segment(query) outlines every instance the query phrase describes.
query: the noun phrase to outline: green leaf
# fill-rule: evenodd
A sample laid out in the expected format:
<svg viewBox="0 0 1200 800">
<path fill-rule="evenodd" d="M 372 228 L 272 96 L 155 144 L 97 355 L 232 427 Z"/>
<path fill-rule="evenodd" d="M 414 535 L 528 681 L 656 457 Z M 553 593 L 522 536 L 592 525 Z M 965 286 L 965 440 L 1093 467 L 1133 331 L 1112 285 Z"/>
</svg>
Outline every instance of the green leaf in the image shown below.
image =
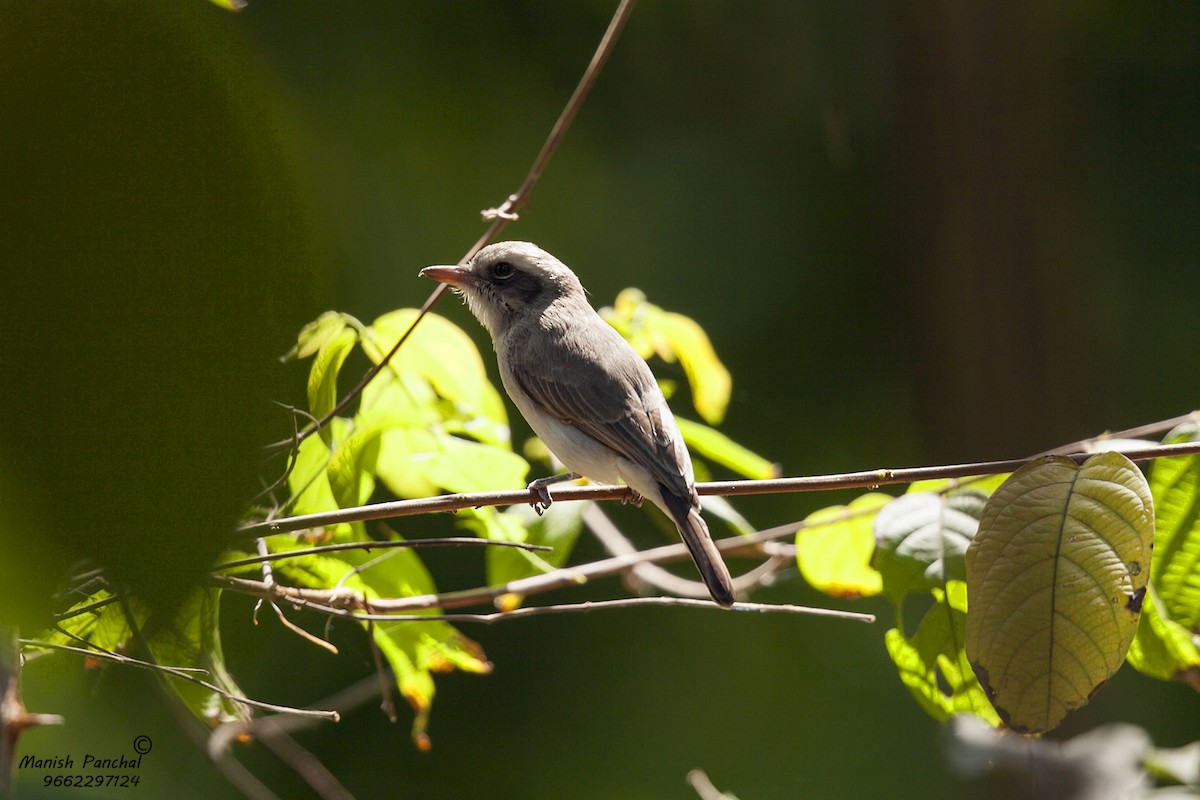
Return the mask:
<svg viewBox="0 0 1200 800">
<path fill-rule="evenodd" d="M 690 388 L 695 409 L 707 423 L 717 425 L 723 420 L 731 396 L 732 380 L 728 370 L 719 359 L 707 335 L 701 326 L 689 317 L 673 312 L 660 311 L 650 322 L 650 334 L 657 353 L 668 362 L 677 357 L 684 370 Z"/>
<path fill-rule="evenodd" d="M 686 444 L 692 452 L 721 465 L 742 476 L 753 479 L 767 479 L 779 476 L 779 469 L 777 465 L 745 448 L 718 431 L 705 425 L 680 417 L 675 418 Z"/>
<path fill-rule="evenodd" d="M 815 588 L 831 596 L 855 598 L 878 594 L 882 587 L 882 577 L 870 564 L 875 544 L 872 528 L 876 513 L 892 501 L 892 497 L 882 493 L 867 493 L 855 499 L 847 506 L 835 506 L 819 510 L 806 518 L 804 527 L 797 532 L 795 540 L 798 566 L 805 580 Z"/>
<path fill-rule="evenodd" d="M 539 516 L 530 505 L 513 506 L 498 514 L 492 509 L 480 509 L 476 511 L 483 535 L 490 539 L 551 546 L 553 551 L 533 553 L 515 548 L 490 547 L 486 555 L 488 585 L 500 585 L 562 566 L 569 556 L 582 529 L 582 517 L 586 503 L 554 503 Z"/>
<path fill-rule="evenodd" d="M 871 563 L 882 575 L 888 594 L 898 603 L 905 593 L 943 586 L 947 580 L 965 578 L 965 552 L 976 532 L 986 498 L 983 494 L 972 490 L 959 490 L 950 494 L 923 492 L 900 496 L 879 512 L 874 524 L 875 554 Z"/>
<path fill-rule="evenodd" d="M 619 294 L 613 306 L 600 309 L 600 314 L 627 339 L 637 352 L 645 359 L 654 353 L 667 362 L 679 361 L 687 377 L 695 409 L 705 421 L 711 424 L 719 424 L 723 419 L 731 394 L 732 380 L 727 369 L 717 356 L 706 333 L 701 326 L 689 317 L 673 312 L 668 312 L 648 302 L 640 290 L 629 288 Z"/>
<path fill-rule="evenodd" d="M 245 696 L 226 668 L 218 623 L 219 593 L 216 589 L 197 589 L 180 608 L 170 624 L 150 631 L 149 646 L 156 662 L 166 666 L 204 669 L 201 679 L 223 691 L 217 692 L 193 682 L 170 676 L 165 679 L 174 692 L 195 715 L 212 725 L 238 720 L 250 720 L 250 709 L 236 700 Z"/>
<path fill-rule="evenodd" d="M 1156 545 L 1151 567 L 1151 579 L 1162 601 L 1167 617 L 1194 631 L 1200 630 L 1200 455 L 1161 458 L 1154 462 L 1150 478 L 1150 486 L 1155 505 Z M 1200 428 L 1195 423 L 1179 427 L 1164 439 L 1166 444 L 1200 440 Z"/>
<path fill-rule="evenodd" d="M 344 328 L 321 345 L 310 369 L 307 388 L 309 410 L 314 417 L 321 419 L 334 409 L 338 399 L 338 375 L 341 367 L 357 340 L 357 334 L 352 329 Z M 328 441 L 328 427 L 321 430 L 322 438 Z"/>
<path fill-rule="evenodd" d="M 1090 457 L 1081 467 L 1068 458 L 1053 456 L 1037 459 L 1014 473 L 987 502 L 976 537 L 966 552 L 967 580 L 971 610 L 967 620 L 966 651 L 980 681 L 1008 726 L 1021 732 L 1039 732 L 1053 729 L 1069 712 L 1081 706 L 1118 669 L 1137 630 L 1153 540 L 1153 506 L 1149 488 L 1139 469 L 1124 455 L 1107 453 Z"/>
<path fill-rule="evenodd" d="M 376 474 L 398 497 L 422 497 L 434 494 L 440 489 L 455 493 L 510 489 L 527 486 L 528 463 L 510 450 L 447 435 L 434 429 L 400 428 L 382 433 L 376 464 Z"/>
<path fill-rule="evenodd" d="M 432 620 L 428 622 L 360 623 L 372 636 L 395 673 L 398 689 L 414 710 L 413 736 L 419 743 L 423 738 L 435 692 L 432 672 L 456 669 L 485 674 L 491 667 L 480 647 L 447 623 Z M 294 584 L 327 590 L 335 586 L 360 593 L 366 598 L 411 596 L 431 593 L 436 590 L 430 575 L 413 549 L 397 548 L 383 554 L 349 551 L 336 555 L 304 555 L 276 562 L 275 571 Z M 436 617 L 438 612 L 432 609 L 416 615 Z"/>
<path fill-rule="evenodd" d="M 101 589 L 73 606 L 64 614 L 65 618 L 55 628 L 43 633 L 38 640 L 58 645 L 79 646 L 80 640 L 95 645 L 98 649 L 115 652 L 124 650 L 131 633 L 122 604 L 118 602 L 111 602 L 112 596 L 108 591 Z M 125 605 L 136 614 L 141 607 L 136 598 L 128 598 Z"/>
<path fill-rule="evenodd" d="M 134 643 L 134 624 L 140 631 L 158 665 L 203 671 L 195 676 L 221 689 L 231 697 L 190 681 L 160 674 L 171 690 L 197 717 L 213 725 L 228 721 L 250 719 L 249 709 L 235 699 L 245 696 L 226 669 L 220 640 L 218 620 L 219 592 L 213 589 L 196 589 L 176 611 L 171 619 L 148 624 L 150 617 L 148 608 L 135 597 L 126 598 L 123 602 L 107 602 L 112 596 L 102 589 L 74 606 L 71 611 L 83 612 L 64 619 L 57 628 L 44 633 L 38 640 L 53 644 L 78 647 L 82 641 L 102 650 L 113 652 L 137 652 L 141 641 Z"/>
<path fill-rule="evenodd" d="M 389 370 L 396 374 L 416 374 L 428 381 L 440 397 L 448 401 L 447 418 L 460 417 L 468 433 L 482 441 L 509 445 L 509 433 L 503 400 L 487 376 L 483 360 L 470 337 L 460 328 L 439 315 L 427 314 L 389 365 Z M 414 309 L 402 309 L 384 315 L 375 320 L 364 340 L 364 352 L 377 364 L 415 320 L 418 312 Z"/>
<path fill-rule="evenodd" d="M 375 483 L 374 474 L 379 452 L 381 431 L 377 425 L 355 431 L 350 436 L 338 442 L 326 469 L 330 489 L 338 507 L 345 508 L 362 505 L 370 499 Z"/>
<path fill-rule="evenodd" d="M 908 640 L 899 629 L 892 628 L 885 635 L 885 647 L 897 667 L 902 682 L 925 711 L 940 722 L 958 713 L 972 712 L 993 726 L 998 725 L 1000 720 L 980 685 L 964 653 L 964 643 L 967 605 L 966 586 L 962 581 L 948 581 L 945 592 L 936 588 L 931 590 L 935 601 L 923 617 L 913 637 Z"/>
<path fill-rule="evenodd" d="M 330 311 L 324 313 L 316 320 L 306 325 L 299 334 L 297 344 L 285 355 L 283 359 L 303 359 L 311 356 L 340 334 L 345 329 L 352 318 L 337 312 Z"/>
<path fill-rule="evenodd" d="M 1200 692 L 1200 642 L 1187 628 L 1168 617 L 1152 583 L 1143 604 L 1142 615 L 1138 629 L 1129 649 L 1127 659 L 1134 668 L 1146 675 L 1162 680 L 1177 680 L 1189 684 Z"/>
</svg>

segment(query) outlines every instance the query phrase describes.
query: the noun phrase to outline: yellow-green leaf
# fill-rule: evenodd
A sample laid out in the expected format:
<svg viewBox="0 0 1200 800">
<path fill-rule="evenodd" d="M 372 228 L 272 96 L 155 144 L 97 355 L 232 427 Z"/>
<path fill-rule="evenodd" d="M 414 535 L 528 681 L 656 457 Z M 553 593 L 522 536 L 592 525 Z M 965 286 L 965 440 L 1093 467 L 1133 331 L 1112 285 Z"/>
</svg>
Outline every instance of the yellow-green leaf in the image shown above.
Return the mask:
<svg viewBox="0 0 1200 800">
<path fill-rule="evenodd" d="M 641 290 L 629 288 L 619 294 L 613 306 L 600 309 L 600 314 L 646 359 L 653 353 L 668 362 L 679 361 L 683 368 L 693 396 L 693 405 L 704 420 L 711 424 L 719 424 L 723 418 L 731 395 L 732 380 L 727 369 L 720 360 L 703 328 L 691 318 L 675 312 L 669 312 L 649 302 Z"/>
<path fill-rule="evenodd" d="M 1166 616 L 1160 599 L 1151 584 L 1143 605 L 1142 615 L 1138 629 L 1129 650 L 1127 658 L 1130 664 L 1142 673 L 1160 680 L 1177 680 L 1188 684 L 1200 692 L 1200 639 L 1179 623 Z"/>
<path fill-rule="evenodd" d="M 309 410 L 313 416 L 319 419 L 325 417 L 336 405 L 338 398 L 338 375 L 341 367 L 354 345 L 358 335 L 352 329 L 344 328 L 324 342 L 319 349 L 311 367 L 307 387 Z M 323 428 L 321 432 L 322 438 L 328 442 L 328 428 Z"/>
<path fill-rule="evenodd" d="M 296 344 L 291 351 L 284 356 L 285 359 L 296 358 L 306 358 L 317 352 L 326 344 L 341 333 L 353 318 L 334 311 L 328 311 L 302 328 Z"/>
<path fill-rule="evenodd" d="M 510 489 L 525 486 L 529 465 L 524 459 L 509 450 L 452 436 L 433 430 L 398 428 L 382 433 L 375 474 L 399 497 L 422 497 L 436 493 L 439 489 L 451 492 L 472 492 Z"/>
<path fill-rule="evenodd" d="M 1120 453 L 1094 455 L 1080 467 L 1067 457 L 1043 457 L 1019 469 L 992 495 L 984 509 L 978 533 L 967 551 L 966 562 L 970 607 L 966 629 L 966 653 L 990 699 L 1009 727 L 1026 733 L 1054 729 L 1069 712 L 1081 706 L 1120 667 L 1137 628 L 1146 587 L 1153 537 L 1153 505 L 1148 484 L 1136 466 Z"/>
<path fill-rule="evenodd" d="M 940 722 L 958 713 L 972 712 L 993 726 L 999 725 L 999 719 L 979 684 L 965 656 L 963 644 L 967 603 L 965 584 L 960 581 L 949 581 L 945 590 L 933 589 L 934 603 L 924 615 L 913 638 L 907 639 L 900 630 L 893 628 L 885 633 L 885 646 L 897 668 L 902 681 L 925 711 Z"/>
<path fill-rule="evenodd" d="M 797 532 L 795 540 L 798 566 L 805 580 L 815 588 L 831 596 L 856 598 L 878 594 L 882 587 L 881 575 L 869 565 L 875 546 L 873 523 L 876 513 L 894 499 L 884 493 L 867 493 L 855 499 L 847 506 L 835 506 L 819 510 L 806 518 L 804 527 Z"/>
<path fill-rule="evenodd" d="M 488 378 L 482 358 L 470 337 L 460 328 L 437 314 L 427 314 L 389 365 L 389 369 L 396 373 L 413 372 L 428 380 L 439 395 L 449 401 L 454 412 L 468 419 L 481 416 L 480 426 L 490 431 L 496 430 L 490 423 L 497 423 L 503 434 L 503 443 L 508 444 L 507 416 L 502 399 Z M 363 342 L 364 352 L 377 364 L 411 326 L 418 313 L 415 309 L 401 309 L 382 316 L 375 320 Z"/>
<path fill-rule="evenodd" d="M 1158 459 L 1151 468 L 1150 485 L 1155 504 L 1156 546 L 1151 568 L 1151 580 L 1157 589 L 1168 617 L 1191 630 L 1200 630 L 1200 455 L 1192 455 Z M 1195 423 L 1179 427 L 1164 439 L 1167 444 L 1200 440 L 1200 428 Z"/>
<path fill-rule="evenodd" d="M 763 479 L 779 477 L 779 470 L 777 465 L 745 448 L 718 431 L 705 425 L 680 417 L 675 418 L 686 444 L 693 453 L 704 457 L 729 469 L 742 476 L 753 479 Z"/>
<path fill-rule="evenodd" d="M 653 317 L 650 333 L 658 355 L 669 361 L 678 358 L 688 380 L 695 409 L 705 421 L 711 424 L 719 424 L 723 419 L 731 396 L 732 380 L 728 370 L 719 359 L 707 335 L 701 326 L 692 319 L 681 314 L 661 311 Z"/>
</svg>

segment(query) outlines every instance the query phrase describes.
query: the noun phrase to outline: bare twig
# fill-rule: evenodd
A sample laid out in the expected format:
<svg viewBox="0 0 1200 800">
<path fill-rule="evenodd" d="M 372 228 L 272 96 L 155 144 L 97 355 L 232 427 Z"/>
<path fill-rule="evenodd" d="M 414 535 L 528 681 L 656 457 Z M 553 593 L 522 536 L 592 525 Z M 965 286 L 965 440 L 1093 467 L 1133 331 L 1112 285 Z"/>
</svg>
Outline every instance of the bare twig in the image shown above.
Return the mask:
<svg viewBox="0 0 1200 800">
<path fill-rule="evenodd" d="M 393 598 L 371 599 L 320 590 L 298 590 L 277 585 L 271 589 L 261 582 L 224 578 L 219 580 L 229 589 L 253 596 L 267 595 L 285 602 L 294 602 L 305 609 L 365 622 L 471 622 L 488 624 L 531 616 L 568 613 L 585 613 L 591 611 L 644 606 L 684 607 L 759 613 L 780 613 L 827 617 L 871 623 L 875 621 L 875 615 L 834 609 L 793 605 L 738 602 L 728 608 L 709 600 L 681 597 L 638 597 L 541 606 L 528 606 L 506 611 L 487 613 L 455 613 L 435 615 L 411 615 L 390 613 L 386 609 L 395 605 L 395 601 L 409 598 Z"/>
<path fill-rule="evenodd" d="M 192 682 L 233 701 L 264 710 L 337 721 L 339 717 L 337 712 L 296 708 L 272 704 L 234 695 L 215 685 L 189 674 L 190 668 L 179 668 L 161 665 L 105 651 L 28 639 L 21 639 L 20 644 L 24 646 L 57 650 L 79 654 L 87 657 L 113 661 L 119 663 L 156 672 Z"/>
<path fill-rule="evenodd" d="M 761 480 L 721 481 L 696 484 L 700 495 L 736 496 L 821 491 L 856 488 L 876 488 L 883 485 L 904 484 L 922 480 L 957 478 L 1014 471 L 1032 460 L 1025 458 L 949 465 L 905 468 L 888 468 L 847 473 Z M 248 524 L 236 531 L 239 537 L 269 535 L 313 527 L 480 507 L 531 504 L 540 499 L 536 492 L 528 490 L 505 491 L 459 494 L 388 502 Z M 627 486 L 568 486 L 554 491 L 554 502 L 588 500 L 632 500 L 632 492 Z M 1170 445 L 1160 445 L 1122 451 L 1132 460 L 1137 461 L 1200 453 L 1200 442 L 1187 442 Z M 1092 453 L 1062 453 L 1078 462 L 1086 460 Z"/>
<path fill-rule="evenodd" d="M 368 551 L 378 549 L 406 548 L 467 547 L 508 547 L 530 551 L 553 551 L 551 546 L 516 542 L 483 539 L 472 537 L 446 537 L 442 538 L 406 540 L 402 541 L 352 542 L 317 546 L 287 551 L 267 553 L 214 565 L 213 570 L 224 570 L 257 564 L 262 562 L 284 560 L 331 552 L 358 550 Z"/>
<path fill-rule="evenodd" d="M 498 585 L 449 592 L 394 598 L 376 598 L 366 601 L 357 593 L 343 589 L 321 590 L 296 587 L 277 587 L 275 598 L 298 604 L 307 602 L 388 614 L 435 609 L 458 608 L 492 602 L 506 594 L 532 595 L 576 585 L 595 579 L 622 573 L 641 563 L 665 563 L 690 557 L 684 544 L 678 543 L 564 568 Z M 793 536 L 806 523 L 793 522 L 744 536 L 716 540 L 717 547 L 724 552 L 742 550 L 766 541 Z M 261 598 L 266 587 L 262 583 L 232 576 L 211 576 L 213 585 Z M 416 620 L 438 620 L 446 617 L 417 617 Z M 847 511 L 848 516 L 866 512 Z"/>
</svg>

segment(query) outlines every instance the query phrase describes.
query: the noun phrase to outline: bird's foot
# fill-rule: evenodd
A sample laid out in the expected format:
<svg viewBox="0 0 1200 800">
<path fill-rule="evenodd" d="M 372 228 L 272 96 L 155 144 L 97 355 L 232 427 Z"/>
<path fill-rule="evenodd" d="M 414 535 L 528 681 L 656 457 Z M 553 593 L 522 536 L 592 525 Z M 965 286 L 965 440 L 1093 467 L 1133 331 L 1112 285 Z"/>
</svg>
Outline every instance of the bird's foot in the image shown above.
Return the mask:
<svg viewBox="0 0 1200 800">
<path fill-rule="evenodd" d="M 638 508 L 641 508 L 644 500 L 643 496 L 636 491 L 630 488 L 630 497 L 621 501 L 624 503 L 628 503 Z"/>
<path fill-rule="evenodd" d="M 579 475 L 574 472 L 561 475 L 546 477 L 534 480 L 528 484 L 527 489 L 537 494 L 538 500 L 532 500 L 530 504 L 540 517 L 551 505 L 553 501 L 548 486 L 558 483 L 578 479 Z"/>
</svg>

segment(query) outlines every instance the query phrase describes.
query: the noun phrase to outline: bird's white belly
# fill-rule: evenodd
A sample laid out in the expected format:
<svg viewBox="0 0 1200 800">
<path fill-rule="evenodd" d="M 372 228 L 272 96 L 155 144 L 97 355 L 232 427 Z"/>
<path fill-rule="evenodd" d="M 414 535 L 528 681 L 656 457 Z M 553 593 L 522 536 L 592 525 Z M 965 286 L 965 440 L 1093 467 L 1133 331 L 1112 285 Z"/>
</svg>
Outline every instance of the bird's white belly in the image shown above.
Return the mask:
<svg viewBox="0 0 1200 800">
<path fill-rule="evenodd" d="M 523 397 L 519 399 L 510 392 L 521 413 L 537 435 L 568 470 L 600 483 L 615 484 L 620 482 L 621 478 L 617 463 L 619 458 L 615 452 L 575 426 L 562 422 L 544 411 L 532 412 L 525 406 L 533 402 Z"/>
</svg>

